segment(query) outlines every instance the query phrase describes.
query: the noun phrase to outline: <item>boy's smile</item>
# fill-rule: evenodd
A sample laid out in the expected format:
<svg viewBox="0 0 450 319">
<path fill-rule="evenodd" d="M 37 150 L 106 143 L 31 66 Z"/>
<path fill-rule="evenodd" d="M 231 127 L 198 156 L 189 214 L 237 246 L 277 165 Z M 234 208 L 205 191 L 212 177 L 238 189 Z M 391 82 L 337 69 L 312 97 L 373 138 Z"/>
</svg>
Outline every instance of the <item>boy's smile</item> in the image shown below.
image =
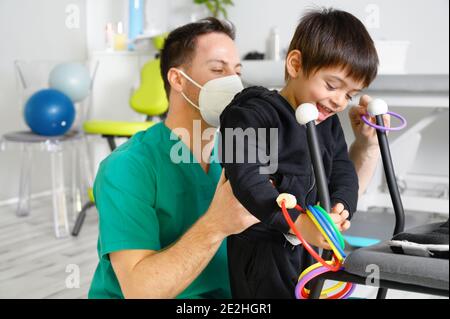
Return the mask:
<svg viewBox="0 0 450 319">
<path fill-rule="evenodd" d="M 291 77 L 290 81 L 281 93 L 295 109 L 300 105 L 304 103 L 310 103 L 315 104 L 319 112 L 319 117 L 316 124 L 324 121 L 335 114 L 344 110 L 355 95 L 359 93 L 363 87 L 363 84 L 349 77 L 345 69 L 334 67 L 320 69 L 306 77 L 300 69 L 295 78 Z"/>
<path fill-rule="evenodd" d="M 318 102 L 317 101 L 316 106 L 319 112 L 319 115 L 318 122 L 321 122 L 327 119 L 328 117 L 333 115 L 334 113 L 335 115 L 335 111 L 325 106 Z"/>
</svg>

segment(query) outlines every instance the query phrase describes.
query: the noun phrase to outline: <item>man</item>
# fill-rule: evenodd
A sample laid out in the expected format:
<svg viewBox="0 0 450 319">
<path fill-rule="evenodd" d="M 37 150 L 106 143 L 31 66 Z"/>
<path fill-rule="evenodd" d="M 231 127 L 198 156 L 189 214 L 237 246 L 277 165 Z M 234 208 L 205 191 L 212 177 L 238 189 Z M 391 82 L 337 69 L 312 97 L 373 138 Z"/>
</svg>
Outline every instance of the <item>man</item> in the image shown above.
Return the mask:
<svg viewBox="0 0 450 319">
<path fill-rule="evenodd" d="M 145 132 L 140 132 L 110 155 L 101 165 L 95 181 L 94 190 L 99 217 L 100 230 L 98 248 L 100 260 L 92 282 L 89 298 L 230 298 L 225 237 L 239 233 L 258 222 L 234 197 L 229 183 L 224 178 L 219 164 L 203 154 L 214 154 L 214 134 L 202 134 L 211 128 L 211 121 L 205 121 L 203 112 L 198 109 L 200 87 L 212 80 L 240 74 L 241 68 L 240 59 L 234 41 L 233 27 L 216 19 L 211 18 L 181 27 L 170 34 L 161 55 L 161 68 L 170 107 L 165 123 L 159 123 Z M 362 173 L 360 183 L 367 183 L 371 176 L 365 168 L 371 168 L 372 172 L 379 155 L 376 145 L 376 135 L 371 131 L 365 131 L 357 115 L 363 108 L 353 110 L 354 118 L 352 122 L 359 138 L 352 157 L 358 173 Z M 190 158 L 189 163 L 176 163 L 171 157 L 173 149 L 180 146 Z M 174 132 L 181 128 L 187 133 L 174 140 Z M 202 138 L 196 138 L 195 127 L 200 128 Z"/>
</svg>

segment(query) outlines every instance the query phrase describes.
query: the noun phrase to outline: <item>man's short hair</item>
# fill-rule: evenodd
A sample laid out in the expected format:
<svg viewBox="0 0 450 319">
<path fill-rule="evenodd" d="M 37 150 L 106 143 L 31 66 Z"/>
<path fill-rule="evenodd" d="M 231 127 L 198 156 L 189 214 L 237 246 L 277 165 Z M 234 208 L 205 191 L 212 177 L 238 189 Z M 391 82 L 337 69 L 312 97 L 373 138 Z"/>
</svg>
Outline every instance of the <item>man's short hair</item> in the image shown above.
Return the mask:
<svg viewBox="0 0 450 319">
<path fill-rule="evenodd" d="M 308 11 L 301 19 L 288 50 L 288 54 L 294 50 L 299 50 L 302 54 L 301 62 L 302 70 L 307 77 L 322 68 L 333 67 L 340 67 L 348 72 L 348 76 L 357 81 L 363 83 L 367 88 L 377 75 L 379 61 L 376 49 L 373 41 L 362 22 L 350 13 L 330 8 L 324 8 L 322 9 Z M 285 79 L 288 80 L 289 76 L 286 69 Z"/>
<path fill-rule="evenodd" d="M 234 25 L 230 22 L 217 19 L 213 17 L 209 17 L 196 22 L 187 24 L 176 29 L 171 32 L 165 42 L 164 47 L 161 52 L 161 74 L 164 81 L 165 90 L 168 98 L 170 93 L 170 84 L 167 77 L 168 72 L 171 68 L 190 63 L 196 51 L 196 41 L 199 36 L 211 33 L 222 33 L 228 35 L 233 41 L 235 38 L 235 30 Z"/>
</svg>

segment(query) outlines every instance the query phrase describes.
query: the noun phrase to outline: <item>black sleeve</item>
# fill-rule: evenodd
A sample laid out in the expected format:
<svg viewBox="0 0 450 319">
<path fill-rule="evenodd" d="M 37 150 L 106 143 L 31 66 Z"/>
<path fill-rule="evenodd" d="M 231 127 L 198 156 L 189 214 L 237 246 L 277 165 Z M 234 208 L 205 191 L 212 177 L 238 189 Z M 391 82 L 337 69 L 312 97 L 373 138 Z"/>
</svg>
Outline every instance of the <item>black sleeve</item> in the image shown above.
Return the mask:
<svg viewBox="0 0 450 319">
<path fill-rule="evenodd" d="M 226 175 L 230 182 L 235 196 L 247 210 L 262 222 L 270 227 L 288 234 L 289 226 L 276 202 L 279 193 L 270 181 L 270 175 L 261 171 L 269 163 L 262 163 L 257 152 L 269 154 L 270 150 L 266 151 L 269 143 L 257 142 L 263 133 L 270 141 L 270 128 L 276 128 L 276 124 L 272 121 L 269 111 L 263 109 L 272 107 L 261 100 L 261 104 L 256 107 L 248 107 L 232 105 L 226 108 L 221 117 L 219 156 Z M 289 213 L 294 222 L 300 214 L 292 208 Z M 238 133 L 245 134 L 246 138 L 237 137 Z M 257 154 L 251 157 L 250 154 Z"/>
<path fill-rule="evenodd" d="M 332 168 L 329 187 L 331 200 L 333 206 L 337 203 L 342 203 L 349 212 L 351 218 L 357 207 L 358 194 L 359 186 L 357 174 L 353 163 L 349 158 L 347 146 L 342 128 L 338 117 L 335 116 L 333 128 L 333 135 L 335 138 L 335 144 Z"/>
</svg>

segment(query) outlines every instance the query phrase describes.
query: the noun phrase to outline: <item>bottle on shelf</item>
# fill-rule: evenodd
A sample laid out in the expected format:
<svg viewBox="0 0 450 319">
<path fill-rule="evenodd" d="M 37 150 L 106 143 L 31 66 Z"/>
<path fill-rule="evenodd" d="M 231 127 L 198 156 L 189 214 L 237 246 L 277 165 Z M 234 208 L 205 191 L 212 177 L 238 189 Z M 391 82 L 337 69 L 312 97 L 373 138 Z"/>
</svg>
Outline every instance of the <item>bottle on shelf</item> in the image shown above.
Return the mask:
<svg viewBox="0 0 450 319">
<path fill-rule="evenodd" d="M 135 46 L 133 42 L 139 35 L 142 35 L 144 26 L 144 0 L 129 0 L 129 8 L 128 39 L 130 40 L 129 47 L 128 45 L 129 50 L 134 50 Z"/>
<path fill-rule="evenodd" d="M 105 27 L 105 39 L 106 51 L 108 52 L 112 52 L 114 49 L 114 40 L 115 34 L 114 30 L 113 23 L 107 23 Z"/>
<path fill-rule="evenodd" d="M 267 40 L 266 53 L 266 59 L 269 60 L 278 61 L 281 59 L 280 40 L 279 31 L 278 27 L 272 27 Z"/>
<path fill-rule="evenodd" d="M 127 37 L 125 33 L 124 32 L 123 23 L 121 22 L 119 22 L 117 26 L 117 32 L 114 37 L 114 50 L 117 51 L 125 51 L 127 48 Z"/>
</svg>

